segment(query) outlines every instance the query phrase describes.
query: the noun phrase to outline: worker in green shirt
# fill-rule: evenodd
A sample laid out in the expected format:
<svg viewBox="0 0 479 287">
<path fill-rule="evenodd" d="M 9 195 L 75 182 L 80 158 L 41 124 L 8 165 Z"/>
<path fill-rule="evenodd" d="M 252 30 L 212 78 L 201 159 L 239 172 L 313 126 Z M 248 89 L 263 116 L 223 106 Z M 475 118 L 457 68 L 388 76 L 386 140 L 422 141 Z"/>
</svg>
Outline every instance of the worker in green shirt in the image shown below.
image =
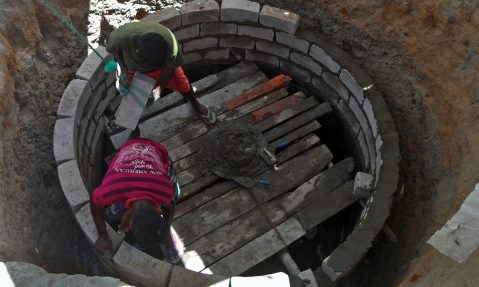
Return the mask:
<svg viewBox="0 0 479 287">
<path fill-rule="evenodd" d="M 179 92 L 191 103 L 193 108 L 203 121 L 213 125 L 216 121 L 216 115 L 211 109 L 199 103 L 194 95 L 194 91 L 181 66 L 183 62 L 183 57 L 181 48 L 174 35 L 167 27 L 157 23 L 148 23 L 134 22 L 123 25 L 111 33 L 107 42 L 107 51 L 111 53 L 120 66 L 122 71 L 119 84 L 127 88 L 135 73 L 140 72 L 152 78 L 156 81 L 155 88 L 159 86 L 161 91 L 165 88 L 169 88 Z"/>
</svg>

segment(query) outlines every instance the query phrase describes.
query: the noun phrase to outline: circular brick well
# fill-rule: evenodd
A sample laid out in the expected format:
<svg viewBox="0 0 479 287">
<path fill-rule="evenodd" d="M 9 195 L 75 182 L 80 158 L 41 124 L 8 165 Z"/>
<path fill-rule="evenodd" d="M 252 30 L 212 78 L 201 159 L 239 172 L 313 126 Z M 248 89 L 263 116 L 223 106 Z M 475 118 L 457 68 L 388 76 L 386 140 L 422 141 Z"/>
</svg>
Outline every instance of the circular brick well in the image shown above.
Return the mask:
<svg viewBox="0 0 479 287">
<path fill-rule="evenodd" d="M 350 151 L 355 157 L 357 171 L 369 173 L 375 177 L 374 188 L 354 222 L 354 228 L 344 240 L 322 263 L 314 275 L 325 274 L 329 280 L 335 281 L 348 274 L 367 252 L 388 217 L 393 195 L 397 186 L 399 170 L 398 163 L 400 158 L 398 140 L 393 121 L 383 97 L 367 74 L 348 55 L 319 36 L 301 28 L 299 16 L 290 12 L 248 1 L 226 0 L 219 3 L 213 0 L 200 0 L 186 3 L 179 9 L 171 7 L 149 15 L 141 21 L 161 23 L 173 30 L 183 49 L 185 62 L 183 67 L 188 75 L 207 71 L 209 67 L 225 67 L 243 61 L 254 61 L 263 71 L 273 74 L 283 73 L 291 76 L 297 86 L 307 94 L 316 96 L 330 104 L 334 113 L 333 121 L 344 130 L 341 140 L 346 142 L 337 150 Z M 106 135 L 108 119 L 106 115 L 114 111 L 118 96 L 115 88 L 116 74 L 105 74 L 103 62 L 92 53 L 84 61 L 76 74 L 76 78 L 69 83 L 60 102 L 54 133 L 54 152 L 58 167 L 58 175 L 66 198 L 79 224 L 89 241 L 93 243 L 97 237 L 89 206 L 89 194 L 101 180 L 106 167 L 104 161 L 107 139 Z M 205 286 L 219 282 L 217 286 L 227 286 L 232 279 L 218 275 L 200 274 L 153 258 L 130 246 L 109 227 L 109 231 L 116 251 L 113 259 L 104 261 L 126 278 L 138 284 L 149 286 Z M 280 272 L 273 276 L 260 276 L 250 280 L 273 280 L 288 281 L 288 277 Z M 99 50 L 108 60 L 112 57 L 100 46 Z"/>
</svg>

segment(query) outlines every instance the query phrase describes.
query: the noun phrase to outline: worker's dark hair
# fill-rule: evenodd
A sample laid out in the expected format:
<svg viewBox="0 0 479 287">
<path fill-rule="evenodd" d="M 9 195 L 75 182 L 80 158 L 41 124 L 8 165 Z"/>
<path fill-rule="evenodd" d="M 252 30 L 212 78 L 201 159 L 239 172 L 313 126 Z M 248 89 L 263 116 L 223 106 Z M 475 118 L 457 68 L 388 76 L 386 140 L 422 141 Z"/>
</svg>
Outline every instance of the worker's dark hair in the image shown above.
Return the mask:
<svg viewBox="0 0 479 287">
<path fill-rule="evenodd" d="M 150 249 L 156 247 L 160 242 L 160 238 L 166 234 L 168 226 L 164 218 L 156 211 L 155 207 L 151 204 L 145 204 L 140 207 L 136 213 L 133 219 L 132 226 L 132 232 L 136 240 L 146 249 Z"/>
<path fill-rule="evenodd" d="M 154 33 L 145 33 L 139 37 L 138 42 L 138 51 L 139 55 L 144 63 L 160 67 L 164 65 L 166 61 L 166 55 L 168 54 L 169 50 L 168 44 L 164 38 L 160 34 Z"/>
</svg>

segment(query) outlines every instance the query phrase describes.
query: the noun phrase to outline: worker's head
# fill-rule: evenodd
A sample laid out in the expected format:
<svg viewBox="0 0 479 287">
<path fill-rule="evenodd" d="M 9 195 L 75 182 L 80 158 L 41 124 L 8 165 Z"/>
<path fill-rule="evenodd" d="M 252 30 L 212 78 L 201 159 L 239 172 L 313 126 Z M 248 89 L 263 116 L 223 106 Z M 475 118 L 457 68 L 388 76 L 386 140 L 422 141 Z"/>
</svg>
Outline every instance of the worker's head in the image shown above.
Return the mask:
<svg viewBox="0 0 479 287">
<path fill-rule="evenodd" d="M 155 33 L 145 33 L 139 37 L 138 42 L 138 53 L 144 63 L 156 66 L 163 66 L 166 62 L 166 56 L 169 52 L 169 48 L 167 43 L 165 39 L 159 34 Z"/>
<path fill-rule="evenodd" d="M 132 219 L 131 230 L 136 240 L 146 249 L 151 249 L 155 247 L 159 244 L 162 238 L 167 232 L 167 224 L 165 220 L 156 209 L 154 205 L 148 202 L 143 201 L 136 209 Z"/>
</svg>

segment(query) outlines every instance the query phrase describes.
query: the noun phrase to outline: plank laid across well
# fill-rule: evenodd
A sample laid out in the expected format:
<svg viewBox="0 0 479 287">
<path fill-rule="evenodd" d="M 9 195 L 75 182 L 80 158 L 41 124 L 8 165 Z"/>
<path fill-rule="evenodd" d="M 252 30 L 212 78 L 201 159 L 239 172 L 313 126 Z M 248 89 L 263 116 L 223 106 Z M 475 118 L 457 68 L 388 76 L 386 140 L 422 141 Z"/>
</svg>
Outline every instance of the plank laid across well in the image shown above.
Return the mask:
<svg viewBox="0 0 479 287">
<path fill-rule="evenodd" d="M 186 126 L 191 122 L 196 120 L 197 116 L 190 103 L 186 103 L 166 111 L 139 124 L 140 134 L 144 137 L 158 139 L 164 136 L 173 135 L 180 129 Z M 213 107 L 217 106 L 221 106 L 224 100 L 232 99 L 236 96 L 260 83 L 266 82 L 267 80 L 266 76 L 261 72 L 257 72 L 254 74 L 232 83 L 227 86 L 201 97 L 199 100 L 202 104 Z"/>
<path fill-rule="evenodd" d="M 211 92 L 237 81 L 239 79 L 255 73 L 260 69 L 254 63 L 248 62 L 241 62 L 234 66 L 218 73 L 210 75 L 191 84 L 195 90 L 196 96 L 201 96 L 206 93 Z M 170 94 L 160 98 L 145 110 L 142 115 L 142 120 L 152 116 L 181 102 L 183 99 L 182 95 L 178 92 L 174 92 Z"/>
</svg>

